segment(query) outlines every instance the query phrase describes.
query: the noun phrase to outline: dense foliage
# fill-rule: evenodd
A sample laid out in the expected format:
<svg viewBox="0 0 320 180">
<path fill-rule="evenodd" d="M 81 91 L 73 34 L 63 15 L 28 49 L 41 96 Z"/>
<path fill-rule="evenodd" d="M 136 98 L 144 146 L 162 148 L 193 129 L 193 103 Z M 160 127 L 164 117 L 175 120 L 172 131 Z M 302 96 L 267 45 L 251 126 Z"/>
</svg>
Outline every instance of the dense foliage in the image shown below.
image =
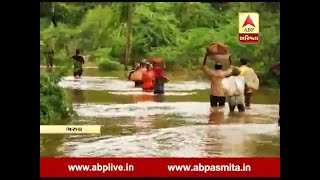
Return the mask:
<svg viewBox="0 0 320 180">
<path fill-rule="evenodd" d="M 271 79 L 268 74 L 268 70 L 271 64 L 280 61 L 280 3 L 266 2 L 262 3 L 252 2 L 214 3 L 188 2 L 173 2 L 137 3 L 133 4 L 131 42 L 131 60 L 135 61 L 150 56 L 159 56 L 165 59 L 168 70 L 180 70 L 184 68 L 191 68 L 198 67 L 204 55 L 205 48 L 209 43 L 218 41 L 227 44 L 236 60 L 243 56 L 250 57 L 254 60 L 253 67 L 258 71 L 263 83 L 268 84 Z M 76 48 L 82 48 L 86 54 L 91 54 L 91 61 L 96 61 L 102 69 L 111 70 L 122 69 L 125 63 L 126 34 L 128 18 L 128 3 L 119 2 L 99 3 L 64 3 L 41 3 L 40 32 L 42 52 L 51 42 L 52 36 L 56 36 L 54 46 L 57 54 L 57 58 L 61 61 L 66 60 L 70 53 L 74 53 Z M 238 40 L 238 12 L 258 12 L 260 16 L 260 45 L 248 45 L 240 44 Z M 50 5 L 56 7 L 54 16 L 57 23 L 56 27 L 50 23 Z"/>
<path fill-rule="evenodd" d="M 58 86 L 59 78 L 55 76 L 41 75 L 40 76 L 40 125 L 43 125 L 59 123 L 60 125 L 59 120 L 63 122 L 69 118 L 72 114 L 72 108 L 71 103 L 67 100 L 63 90 L 62 88 Z"/>
</svg>

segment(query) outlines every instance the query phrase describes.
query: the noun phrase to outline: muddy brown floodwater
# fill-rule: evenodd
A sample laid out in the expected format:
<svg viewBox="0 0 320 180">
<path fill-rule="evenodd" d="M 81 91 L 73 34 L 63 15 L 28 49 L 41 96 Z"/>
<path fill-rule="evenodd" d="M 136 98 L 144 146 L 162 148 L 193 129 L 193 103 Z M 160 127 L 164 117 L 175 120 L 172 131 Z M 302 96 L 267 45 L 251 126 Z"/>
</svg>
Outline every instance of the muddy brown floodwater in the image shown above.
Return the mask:
<svg viewBox="0 0 320 180">
<path fill-rule="evenodd" d="M 278 115 L 279 90 L 271 90 L 263 89 L 254 93 L 252 108 L 243 114 L 229 114 L 227 105 L 224 112 L 211 112 L 208 100 L 208 91 L 209 85 L 207 81 L 201 82 L 195 81 L 171 82 L 166 85 L 166 94 L 162 96 L 155 96 L 149 93 L 142 93 L 140 88 L 133 88 L 133 83 L 119 79 L 115 77 L 101 76 L 96 71 L 93 75 L 87 74 L 82 79 L 76 80 L 71 77 L 64 77 L 59 85 L 66 89 L 73 102 L 74 109 L 78 116 L 72 120 L 71 124 L 84 125 L 102 125 L 102 135 L 43 135 L 47 140 L 40 156 L 102 157 L 232 157 L 254 157 L 258 156 L 275 157 L 280 157 L 280 129 L 277 125 Z"/>
</svg>

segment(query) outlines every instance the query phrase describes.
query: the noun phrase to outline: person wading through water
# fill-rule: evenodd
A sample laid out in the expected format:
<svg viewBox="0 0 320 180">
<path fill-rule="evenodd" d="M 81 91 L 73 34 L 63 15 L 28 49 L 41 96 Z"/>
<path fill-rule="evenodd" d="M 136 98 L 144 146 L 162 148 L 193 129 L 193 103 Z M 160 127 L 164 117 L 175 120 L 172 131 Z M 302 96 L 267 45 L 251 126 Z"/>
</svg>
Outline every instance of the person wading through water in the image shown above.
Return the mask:
<svg viewBox="0 0 320 180">
<path fill-rule="evenodd" d="M 252 72 L 250 71 L 254 72 L 254 70 L 252 68 L 248 67 L 248 65 L 251 61 L 249 59 L 245 58 L 241 58 L 240 61 L 241 64 L 240 69 L 240 74 L 241 76 L 245 76 L 249 71 Z M 245 97 L 245 105 L 247 109 L 250 109 L 252 93 L 253 89 L 246 84 L 248 83 L 246 83 L 244 95 Z"/>
<path fill-rule="evenodd" d="M 164 94 L 164 84 L 168 82 L 168 80 L 165 76 L 165 70 L 164 72 L 165 65 L 164 67 L 164 63 L 163 61 L 159 63 L 154 63 L 154 67 L 153 69 L 155 78 L 154 85 L 154 94 Z"/>
<path fill-rule="evenodd" d="M 149 63 L 147 63 L 147 71 L 143 72 L 142 79 L 142 87 L 143 91 L 149 92 L 154 90 L 154 72 L 151 64 Z"/>
<path fill-rule="evenodd" d="M 55 54 L 54 49 L 51 45 L 50 47 L 48 47 L 46 54 L 46 65 L 47 69 L 50 68 L 54 67 L 53 66 L 54 52 Z"/>
<path fill-rule="evenodd" d="M 146 70 L 146 63 L 147 63 L 146 59 L 142 59 L 144 60 L 141 60 L 139 64 L 132 68 L 131 72 L 129 73 L 128 80 L 132 80 L 131 79 L 132 74 L 139 70 L 142 70 L 140 71 L 145 72 Z M 141 87 L 142 83 L 142 82 L 141 78 L 140 80 L 136 80 L 134 81 L 135 83 L 135 87 Z"/>
<path fill-rule="evenodd" d="M 225 71 L 222 70 L 223 65 L 219 63 L 215 63 L 214 68 L 214 70 L 209 69 L 206 65 L 206 61 L 208 56 L 207 52 L 206 54 L 203 63 L 203 71 L 210 77 L 211 83 L 210 98 L 210 102 L 211 108 L 220 107 L 222 107 L 221 108 L 225 106 L 225 99 L 226 101 L 224 90 L 222 83 L 222 80 L 226 77 L 231 75 L 232 73 L 233 68 L 231 58 L 229 58 L 230 67 Z"/>
<path fill-rule="evenodd" d="M 231 113 L 234 112 L 235 108 L 236 107 L 237 107 L 239 112 L 243 112 L 245 111 L 244 98 L 245 85 L 245 81 L 244 77 L 240 76 L 240 71 L 238 68 L 234 68 L 231 76 L 227 78 L 225 78 L 222 82 L 225 89 L 226 93 L 228 96 L 228 101 L 229 109 Z"/>
<path fill-rule="evenodd" d="M 83 72 L 83 70 L 82 66 L 85 62 L 85 61 L 84 57 L 80 55 L 80 50 L 78 49 L 76 49 L 76 55 L 72 56 L 72 58 L 74 61 L 74 70 L 73 74 L 76 79 L 77 77 L 80 78 Z"/>
<path fill-rule="evenodd" d="M 277 79 L 280 86 L 280 63 L 279 63 L 275 65 L 274 65 L 270 68 L 271 74 L 275 76 Z M 279 101 L 279 118 L 278 123 L 280 127 L 280 99 Z"/>
</svg>

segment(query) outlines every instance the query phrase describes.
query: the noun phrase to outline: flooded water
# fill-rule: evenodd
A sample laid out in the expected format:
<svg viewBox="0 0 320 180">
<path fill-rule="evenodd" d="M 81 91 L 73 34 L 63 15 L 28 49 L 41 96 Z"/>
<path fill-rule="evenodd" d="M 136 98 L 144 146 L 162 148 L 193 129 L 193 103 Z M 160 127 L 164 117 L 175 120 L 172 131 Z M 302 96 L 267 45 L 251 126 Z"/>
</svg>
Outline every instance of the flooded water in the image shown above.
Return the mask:
<svg viewBox="0 0 320 180">
<path fill-rule="evenodd" d="M 237 113 L 230 114 L 227 105 L 224 111 L 210 111 L 208 90 L 209 86 L 208 81 L 176 81 L 170 82 L 165 86 L 166 92 L 164 96 L 156 96 L 151 93 L 142 92 L 140 88 L 134 88 L 133 83 L 107 74 L 102 74 L 96 69 L 90 69 L 82 78 L 76 80 L 72 77 L 64 77 L 59 85 L 67 90 L 68 94 L 72 100 L 74 109 L 78 115 L 71 122 L 71 124 L 84 125 L 102 125 L 102 135 L 47 135 L 42 137 L 47 139 L 40 156 L 102 157 L 222 157 L 231 157 L 280 156 L 280 129 L 277 125 L 279 110 L 278 104 L 279 100 L 279 90 L 269 90 L 263 89 L 254 93 L 252 108 L 241 114 Z"/>
</svg>

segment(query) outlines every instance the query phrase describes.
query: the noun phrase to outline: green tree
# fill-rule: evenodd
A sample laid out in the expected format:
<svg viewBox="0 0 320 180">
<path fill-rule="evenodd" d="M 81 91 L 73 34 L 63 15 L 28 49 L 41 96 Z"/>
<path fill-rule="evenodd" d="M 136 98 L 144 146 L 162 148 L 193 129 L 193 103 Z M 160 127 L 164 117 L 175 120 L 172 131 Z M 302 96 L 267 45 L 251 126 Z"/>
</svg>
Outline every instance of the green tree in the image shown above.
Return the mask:
<svg viewBox="0 0 320 180">
<path fill-rule="evenodd" d="M 222 42 L 228 46 L 236 62 L 243 56 L 249 56 L 254 60 L 252 65 L 259 74 L 264 84 L 272 84 L 273 79 L 268 76 L 268 69 L 270 65 L 280 60 L 280 6 L 278 2 L 228 2 L 222 3 L 212 2 L 208 3 L 192 2 L 155 2 L 132 3 L 115 2 L 109 3 L 70 3 L 56 2 L 55 7 L 55 13 L 57 17 L 57 27 L 50 26 L 50 4 L 44 3 L 40 7 L 41 21 L 40 32 L 40 40 L 44 43 L 48 42 L 52 36 L 56 36 L 56 42 L 55 47 L 58 60 L 67 62 L 68 51 L 74 52 L 76 48 L 84 49 L 85 53 L 91 55 L 91 61 L 95 61 L 101 68 L 109 71 L 120 69 L 139 59 L 151 56 L 159 56 L 164 58 L 169 71 L 177 71 L 183 69 L 193 70 L 198 69 L 206 46 L 213 42 Z M 258 12 L 260 16 L 260 44 L 254 45 L 240 44 L 238 38 L 238 12 Z"/>
</svg>

